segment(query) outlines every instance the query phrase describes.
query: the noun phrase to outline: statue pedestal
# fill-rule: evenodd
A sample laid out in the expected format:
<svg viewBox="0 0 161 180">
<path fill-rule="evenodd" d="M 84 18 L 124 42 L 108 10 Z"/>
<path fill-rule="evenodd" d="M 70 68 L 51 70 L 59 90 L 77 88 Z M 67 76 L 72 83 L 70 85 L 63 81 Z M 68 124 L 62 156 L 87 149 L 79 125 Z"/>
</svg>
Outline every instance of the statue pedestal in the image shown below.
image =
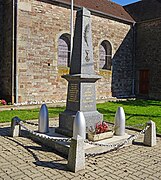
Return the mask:
<svg viewBox="0 0 161 180">
<path fill-rule="evenodd" d="M 65 111 L 62 113 L 60 113 L 59 118 L 59 128 L 56 129 L 56 133 L 57 132 L 61 134 L 63 134 L 67 136 L 72 137 L 73 135 L 73 125 L 74 119 L 76 115 L 77 112 L 71 111 Z M 89 112 L 83 112 L 83 114 L 85 118 L 86 124 L 86 128 L 90 128 L 90 126 L 95 126 L 95 124 L 102 121 L 103 119 L 103 115 L 101 114 L 97 111 L 91 111 Z"/>
<path fill-rule="evenodd" d="M 96 108 L 96 102 L 95 85 L 95 81 L 96 81 L 101 78 L 99 77 L 101 76 L 93 75 L 91 76 L 87 74 L 88 75 L 82 74 L 84 75 L 68 75 L 62 76 L 69 82 L 68 85 L 68 91 L 66 109 L 64 112 L 59 114 L 59 128 L 56 129 L 56 131 L 62 134 L 73 137 L 72 136 L 73 128 L 73 122 L 76 115 L 77 111 L 82 111 L 86 121 L 86 128 L 95 127 L 96 123 L 101 122 L 103 119 L 103 115 L 98 112 Z"/>
</svg>

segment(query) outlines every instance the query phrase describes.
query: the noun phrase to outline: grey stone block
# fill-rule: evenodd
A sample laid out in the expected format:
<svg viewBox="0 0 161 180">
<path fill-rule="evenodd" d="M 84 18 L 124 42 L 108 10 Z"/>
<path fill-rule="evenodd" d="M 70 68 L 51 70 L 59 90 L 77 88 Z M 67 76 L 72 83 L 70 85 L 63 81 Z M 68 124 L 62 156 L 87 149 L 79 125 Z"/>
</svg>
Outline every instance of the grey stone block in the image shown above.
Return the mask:
<svg viewBox="0 0 161 180">
<path fill-rule="evenodd" d="M 73 124 L 77 111 L 66 111 L 68 110 L 65 111 L 59 115 L 59 128 L 56 128 L 56 132 L 66 135 L 70 137 L 74 136 L 73 135 Z M 86 124 L 86 129 L 89 129 L 91 127 L 95 127 L 95 124 L 102 121 L 103 119 L 103 115 L 97 111 L 90 111 L 88 112 L 82 112 L 85 118 Z"/>
<path fill-rule="evenodd" d="M 82 137 L 78 136 L 77 137 L 76 139 L 72 138 L 70 146 L 68 158 L 68 162 L 67 166 L 70 171 L 75 172 L 82 170 L 86 169 L 85 168 L 85 156 L 84 145 L 84 141 Z"/>
<path fill-rule="evenodd" d="M 146 131 L 144 137 L 144 143 L 143 141 L 144 145 L 151 146 L 151 147 L 156 145 L 156 129 L 155 122 L 154 122 L 150 120 L 151 121 L 147 122 L 147 125 L 149 125 L 149 127 Z"/>
<path fill-rule="evenodd" d="M 19 125 L 20 119 L 18 117 L 14 117 L 13 119 L 12 117 L 11 124 L 11 136 L 14 137 L 19 137 L 20 136 L 21 126 Z"/>
</svg>

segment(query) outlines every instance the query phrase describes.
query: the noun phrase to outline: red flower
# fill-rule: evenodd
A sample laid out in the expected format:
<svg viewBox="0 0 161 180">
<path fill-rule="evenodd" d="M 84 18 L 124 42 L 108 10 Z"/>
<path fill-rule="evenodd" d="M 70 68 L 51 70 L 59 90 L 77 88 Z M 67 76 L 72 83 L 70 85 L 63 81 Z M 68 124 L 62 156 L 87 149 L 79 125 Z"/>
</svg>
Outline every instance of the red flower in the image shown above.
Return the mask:
<svg viewBox="0 0 161 180">
<path fill-rule="evenodd" d="M 109 130 L 108 125 L 106 122 L 101 122 L 103 123 L 97 123 L 96 126 L 95 130 L 96 134 L 107 132 Z"/>
<path fill-rule="evenodd" d="M 1 102 L 1 104 L 6 105 L 8 103 L 6 101 L 2 99 Z"/>
</svg>

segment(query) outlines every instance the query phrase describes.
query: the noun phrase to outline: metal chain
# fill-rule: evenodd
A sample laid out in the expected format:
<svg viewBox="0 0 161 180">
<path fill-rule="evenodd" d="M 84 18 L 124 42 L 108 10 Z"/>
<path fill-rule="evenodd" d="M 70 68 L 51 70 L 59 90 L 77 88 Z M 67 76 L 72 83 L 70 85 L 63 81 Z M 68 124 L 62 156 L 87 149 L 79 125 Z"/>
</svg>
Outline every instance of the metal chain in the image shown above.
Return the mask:
<svg viewBox="0 0 161 180">
<path fill-rule="evenodd" d="M 85 156 L 88 157 L 92 157 L 103 154 L 113 151 L 115 151 L 121 147 L 122 147 L 127 144 L 131 141 L 135 140 L 137 139 L 139 135 L 144 134 L 149 127 L 150 126 L 146 126 L 144 129 L 135 135 L 132 135 L 124 141 L 120 143 L 112 144 L 106 144 L 96 143 L 88 140 L 84 140 L 84 142 L 89 144 L 92 145 L 105 147 L 109 147 L 111 148 L 101 153 L 85 153 Z M 30 133 L 31 134 L 32 134 L 38 137 L 42 138 L 46 140 L 50 140 L 54 142 L 71 142 L 71 138 L 57 138 L 51 137 L 47 135 L 38 133 L 34 131 L 29 129 L 25 126 L 22 124 L 27 122 L 26 121 L 22 121 L 22 120 L 18 122 L 20 126 Z"/>
<path fill-rule="evenodd" d="M 131 137 L 131 141 L 132 141 L 138 138 L 138 136 L 144 134 L 150 126 L 148 124 L 144 129 L 135 135 L 134 134 L 132 139 Z"/>
<path fill-rule="evenodd" d="M 83 141 L 86 143 L 97 146 L 101 146 L 112 147 L 116 147 L 126 143 L 126 144 L 129 143 L 129 142 L 135 140 L 133 139 L 137 139 L 137 138 L 140 134 L 144 134 L 145 132 L 149 127 L 150 126 L 146 126 L 143 130 L 135 135 L 132 135 L 124 141 L 120 143 L 114 144 L 105 144 L 97 143 L 87 140 Z"/>
<path fill-rule="evenodd" d="M 51 137 L 45 134 L 41 134 L 36 132 L 29 129 L 25 126 L 23 125 L 23 121 L 21 121 L 20 120 L 19 125 L 31 134 L 44 139 L 46 140 L 50 140 L 54 142 L 70 142 L 71 140 L 71 138 L 57 138 Z"/>
<path fill-rule="evenodd" d="M 116 147 L 111 149 L 110 149 L 100 153 L 85 153 L 85 156 L 86 158 L 93 157 L 104 154 L 114 151 L 118 150 L 120 147 Z"/>
<path fill-rule="evenodd" d="M 91 141 L 87 140 L 84 141 L 84 142 L 89 144 L 98 146 L 111 147 L 111 149 L 109 149 L 101 153 L 85 153 L 85 156 L 88 157 L 94 157 L 98 155 L 104 154 L 112 151 L 115 151 L 121 147 L 122 147 L 127 144 L 131 141 L 132 141 L 138 138 L 139 135 L 144 134 L 149 127 L 150 126 L 146 126 L 144 129 L 135 135 L 132 135 L 124 141 L 120 143 L 114 144 L 105 144 L 95 143 Z"/>
<path fill-rule="evenodd" d="M 22 122 L 28 124 L 36 126 L 38 126 L 38 123 L 29 122 L 25 120 L 21 120 Z"/>
</svg>

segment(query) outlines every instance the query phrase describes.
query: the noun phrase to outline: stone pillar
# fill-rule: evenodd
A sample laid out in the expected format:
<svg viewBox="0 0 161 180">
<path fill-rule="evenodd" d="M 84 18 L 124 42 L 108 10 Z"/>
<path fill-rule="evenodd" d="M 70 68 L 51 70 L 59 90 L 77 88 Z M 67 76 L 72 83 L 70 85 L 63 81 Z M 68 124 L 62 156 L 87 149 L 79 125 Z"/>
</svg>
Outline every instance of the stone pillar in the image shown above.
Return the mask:
<svg viewBox="0 0 161 180">
<path fill-rule="evenodd" d="M 149 127 L 146 131 L 144 135 L 144 143 L 143 141 L 144 145 L 151 146 L 151 147 L 156 145 L 156 129 L 155 122 L 154 122 L 150 120 L 151 121 L 147 122 L 147 125 L 149 125 Z"/>
<path fill-rule="evenodd" d="M 12 117 L 11 124 L 11 136 L 14 137 L 19 137 L 20 136 L 21 126 L 19 125 L 20 119 L 18 117 L 14 117 L 13 119 Z"/>
<path fill-rule="evenodd" d="M 85 168 L 85 156 L 84 145 L 84 141 L 82 137 L 78 135 L 75 139 L 73 138 L 72 138 L 69 151 L 68 158 L 68 162 L 67 166 L 70 171 L 75 172 L 82 170 L 86 169 Z"/>
<path fill-rule="evenodd" d="M 122 107 L 118 107 L 117 111 L 115 115 L 115 128 L 114 132 L 115 130 L 114 134 L 120 136 L 126 135 L 125 134 L 125 116 L 124 109 Z"/>
</svg>

